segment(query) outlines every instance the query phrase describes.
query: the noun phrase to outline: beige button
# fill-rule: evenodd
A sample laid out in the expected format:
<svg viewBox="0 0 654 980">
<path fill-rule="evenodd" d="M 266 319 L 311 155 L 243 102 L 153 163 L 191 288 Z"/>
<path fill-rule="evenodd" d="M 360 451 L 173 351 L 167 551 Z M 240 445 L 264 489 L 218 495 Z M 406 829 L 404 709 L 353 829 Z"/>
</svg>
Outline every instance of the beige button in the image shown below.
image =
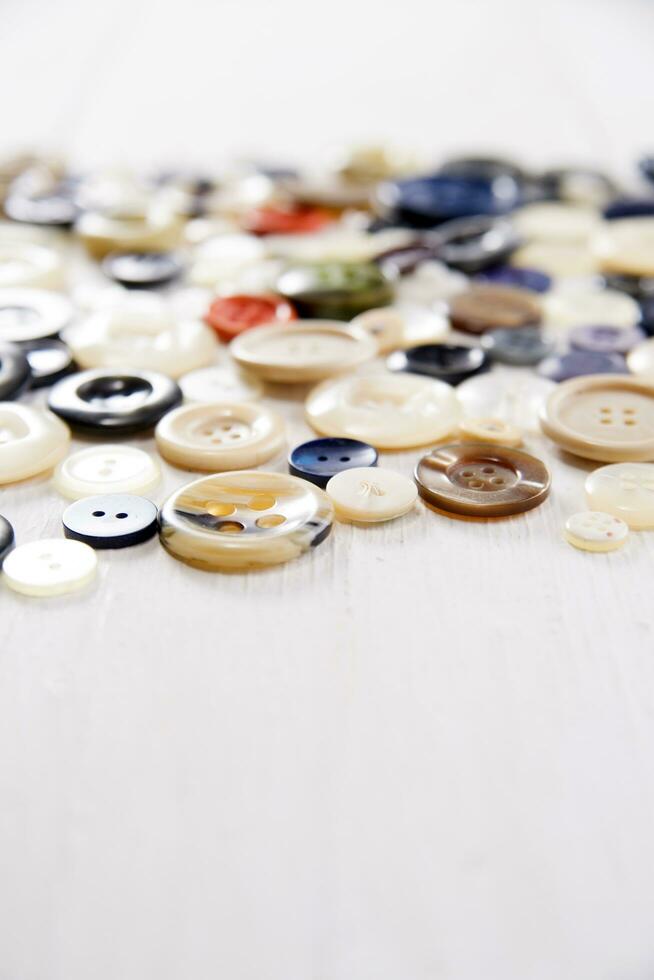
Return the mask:
<svg viewBox="0 0 654 980">
<path fill-rule="evenodd" d="M 598 261 L 588 245 L 575 242 L 559 242 L 533 241 L 523 246 L 513 253 L 509 264 L 516 267 L 537 269 L 555 278 L 573 278 L 589 276 L 597 272 L 598 268 Z"/>
<path fill-rule="evenodd" d="M 0 341 L 14 342 L 18 343 L 52 336 L 62 330 L 69 322 L 73 314 L 73 307 L 69 300 L 60 293 L 44 289 L 0 288 Z"/>
<path fill-rule="evenodd" d="M 164 458 L 175 465 L 183 468 L 214 472 L 255 467 L 267 461 L 281 450 L 285 441 L 285 429 L 283 419 L 275 413 L 259 405 L 226 404 L 199 404 L 183 406 L 168 413 L 160 420 L 155 430 L 155 437 L 159 451 Z"/>
<path fill-rule="evenodd" d="M 32 244 L 0 244 L 0 287 L 58 289 L 64 285 L 64 265 L 59 253 L 53 248 Z"/>
<path fill-rule="evenodd" d="M 420 264 L 413 273 L 401 277 L 395 285 L 395 294 L 398 302 L 426 305 L 436 302 L 446 302 L 468 288 L 468 278 L 462 273 L 450 269 L 441 262 L 429 260 Z"/>
<path fill-rule="evenodd" d="M 483 442 L 494 445 L 501 445 L 509 447 L 519 447 L 523 441 L 521 429 L 501 419 L 491 418 L 463 419 L 459 426 L 460 437 L 466 441 Z"/>
<path fill-rule="evenodd" d="M 405 348 L 425 343 L 442 341 L 449 334 L 449 324 L 445 307 L 430 308 L 411 304 L 404 304 L 395 306 L 369 310 L 355 317 L 352 321 L 352 326 L 362 329 L 372 336 L 376 342 L 380 353 L 385 353 L 398 348 Z"/>
<path fill-rule="evenodd" d="M 241 234 L 220 234 L 207 240 L 197 248 L 195 259 L 188 271 L 188 281 L 194 285 L 213 287 L 225 280 L 231 281 L 236 277 L 240 277 L 246 269 L 256 267 L 266 256 L 266 247 L 260 239 L 253 235 Z"/>
<path fill-rule="evenodd" d="M 113 493 L 148 495 L 159 483 L 161 476 L 159 464 L 151 455 L 133 446 L 123 445 L 102 444 L 84 449 L 71 454 L 58 465 L 53 478 L 54 487 L 68 499 L 75 500 L 98 494 Z"/>
<path fill-rule="evenodd" d="M 384 375 L 351 377 L 324 382 L 311 392 L 306 403 L 306 416 L 311 426 L 320 434 L 353 438 L 367 442 L 379 449 L 401 449 L 425 445 L 445 438 L 455 430 L 460 418 L 460 409 L 452 387 L 443 382 L 411 375 Z"/>
<path fill-rule="evenodd" d="M 69 428 L 53 414 L 48 411 L 35 409 L 15 403 L 5 402 L 0 404 L 0 485 L 25 479 L 44 472 L 54 467 L 66 453 L 70 439 Z"/>
<path fill-rule="evenodd" d="M 238 336 L 230 345 L 231 354 L 238 363 L 266 380 L 281 382 L 304 382 L 315 381 L 353 368 L 377 355 L 377 346 L 374 340 L 363 331 L 337 321 L 315 320 L 306 320 L 283 326 L 263 326 L 251 329 Z"/>
<path fill-rule="evenodd" d="M 494 371 L 490 373 L 470 378 L 456 387 L 456 394 L 466 419 L 491 418 L 501 420 L 523 430 L 540 431 L 540 414 L 547 398 L 556 388 L 556 384 L 550 380 L 531 375 L 521 375 L 512 371 L 504 373 Z"/>
<path fill-rule="evenodd" d="M 627 376 L 607 375 L 589 375 L 560 383 L 547 400 L 541 419 L 543 431 L 563 449 L 585 458 L 608 462 L 654 460 L 654 384 Z"/>
<path fill-rule="evenodd" d="M 617 290 L 603 289 L 589 289 L 584 288 L 554 291 L 546 295 L 544 299 L 546 327 L 558 331 L 566 331 L 575 327 L 591 324 L 597 324 L 627 328 L 634 326 L 640 320 L 640 310 L 636 301 L 631 297 Z"/>
<path fill-rule="evenodd" d="M 564 535 L 567 541 L 576 548 L 591 552 L 609 552 L 617 550 L 623 546 L 629 534 L 629 528 L 623 520 L 610 514 L 597 511 L 584 511 L 573 515 L 566 521 Z"/>
<path fill-rule="evenodd" d="M 237 368 L 229 357 L 221 363 L 188 373 L 178 380 L 186 402 L 238 402 L 258 400 L 264 391 L 263 383 L 257 378 Z"/>
<path fill-rule="evenodd" d="M 585 482 L 586 499 L 591 509 L 605 512 L 621 519 L 633 529 L 646 529 L 654 527 L 654 465 L 649 463 L 621 463 L 600 467 L 588 475 Z"/>
<path fill-rule="evenodd" d="M 334 505 L 337 516 L 342 520 L 366 523 L 382 522 L 401 516 L 411 510 L 417 498 L 417 489 L 413 481 L 393 471 L 377 467 L 358 467 L 340 472 L 331 478 L 327 484 L 326 491 Z"/>
<path fill-rule="evenodd" d="M 88 251 L 94 258 L 101 259 L 113 251 L 146 251 L 167 250 L 175 247 L 180 239 L 183 220 L 167 208 L 149 208 L 147 215 L 139 212 L 139 208 L 132 216 L 126 211 L 118 211 L 113 215 L 90 211 L 84 212 L 77 222 L 75 230 Z"/>
<path fill-rule="evenodd" d="M 528 240 L 551 242 L 588 242 L 599 226 L 600 220 L 596 209 L 573 204 L 554 202 L 541 202 L 524 206 L 512 213 L 512 221 L 520 236 Z"/>
<path fill-rule="evenodd" d="M 595 253 L 603 271 L 612 273 L 648 277 L 654 276 L 654 218 L 640 217 L 605 221 L 595 240 Z"/>
<path fill-rule="evenodd" d="M 631 372 L 636 375 L 654 380 L 654 338 L 649 338 L 636 346 L 627 355 L 627 364 Z"/>
<path fill-rule="evenodd" d="M 45 539 L 20 545 L 8 555 L 3 564 L 3 577 L 5 584 L 14 591 L 25 595 L 39 597 L 54 596 L 78 591 L 90 583 L 95 576 L 97 568 L 97 558 L 94 550 L 85 543 L 64 539 Z"/>
<path fill-rule="evenodd" d="M 282 257 L 289 262 L 321 263 L 326 262 L 365 262 L 373 259 L 384 251 L 403 246 L 412 240 L 413 234 L 405 229 L 390 229 L 373 234 L 336 224 L 316 233 L 269 235 L 265 239 L 267 250 L 270 255 Z"/>
</svg>

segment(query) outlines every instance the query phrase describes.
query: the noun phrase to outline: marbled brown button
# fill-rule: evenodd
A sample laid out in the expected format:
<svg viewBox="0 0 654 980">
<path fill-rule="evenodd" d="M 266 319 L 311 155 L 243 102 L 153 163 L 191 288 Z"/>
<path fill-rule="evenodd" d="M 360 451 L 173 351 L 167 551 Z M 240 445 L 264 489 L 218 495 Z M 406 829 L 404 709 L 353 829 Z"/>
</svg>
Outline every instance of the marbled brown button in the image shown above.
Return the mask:
<svg viewBox="0 0 654 980">
<path fill-rule="evenodd" d="M 500 517 L 529 510 L 541 504 L 549 494 L 551 479 L 548 469 L 542 461 L 520 450 L 481 443 L 467 443 L 437 447 L 419 461 L 414 475 L 421 497 L 429 503 L 443 510 L 474 517 Z"/>
<path fill-rule="evenodd" d="M 454 328 L 473 334 L 480 334 L 492 329 L 501 328 L 514 328 L 537 324 L 541 321 L 542 312 L 539 300 L 525 290 L 510 287 L 475 285 L 453 298 L 450 303 L 450 321 Z"/>
</svg>

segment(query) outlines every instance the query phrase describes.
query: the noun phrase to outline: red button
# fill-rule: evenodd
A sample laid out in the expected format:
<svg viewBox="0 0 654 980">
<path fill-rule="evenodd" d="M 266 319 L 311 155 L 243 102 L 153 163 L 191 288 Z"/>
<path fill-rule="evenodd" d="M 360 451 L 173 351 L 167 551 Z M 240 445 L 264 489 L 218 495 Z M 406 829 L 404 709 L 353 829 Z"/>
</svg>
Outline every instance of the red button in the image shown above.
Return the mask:
<svg viewBox="0 0 654 980">
<path fill-rule="evenodd" d="M 248 295 L 235 295 L 216 299 L 211 305 L 205 319 L 223 341 L 228 342 L 247 329 L 269 323 L 284 323 L 297 319 L 296 311 L 290 303 L 283 298 L 273 295 L 252 296 Z"/>
<path fill-rule="evenodd" d="M 253 210 L 245 219 L 244 226 L 247 231 L 260 235 L 306 233 L 317 231 L 336 220 L 333 213 L 325 208 L 298 205 L 286 208 L 278 207 L 265 207 Z"/>
</svg>

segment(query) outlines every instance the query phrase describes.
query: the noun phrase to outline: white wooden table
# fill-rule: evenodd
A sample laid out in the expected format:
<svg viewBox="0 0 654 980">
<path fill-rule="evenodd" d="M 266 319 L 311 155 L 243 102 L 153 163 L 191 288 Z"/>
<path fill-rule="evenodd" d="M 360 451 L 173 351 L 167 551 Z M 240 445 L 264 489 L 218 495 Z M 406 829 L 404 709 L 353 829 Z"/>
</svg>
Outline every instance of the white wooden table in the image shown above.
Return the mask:
<svg viewBox="0 0 654 980">
<path fill-rule="evenodd" d="M 0 980 L 649 980 L 654 974 L 654 745 L 653 534 L 635 534 L 621 553 L 600 557 L 574 551 L 560 538 L 564 518 L 583 505 L 584 465 L 565 460 L 540 436 L 528 443 L 553 466 L 553 493 L 546 505 L 524 516 L 495 524 L 450 520 L 421 508 L 398 522 L 367 529 L 341 525 L 317 552 L 281 568 L 250 575 L 208 575 L 167 557 L 157 542 L 101 556 L 99 581 L 87 593 L 44 602 L 0 594 Z M 651 148 L 654 8 L 646 2 L 493 2 L 308 5 L 292 0 L 184 4 L 164 9 L 152 0 L 121 0 L 107 5 L 5 1 L 0 46 L 3 150 L 25 142 L 66 149 L 80 161 L 218 160 L 235 150 L 268 151 L 278 158 L 314 158 L 339 142 L 386 136 L 441 155 L 459 148 L 505 150 L 531 163 L 599 159 L 622 174 L 641 151 Z M 0 506 L 23 540 L 59 534 L 62 502 L 44 479 L 0 491 Z M 290 443 L 309 435 L 298 400 L 275 402 L 290 422 Z M 409 474 L 418 452 L 384 456 L 384 462 Z M 167 467 L 163 494 L 185 480 Z"/>
</svg>

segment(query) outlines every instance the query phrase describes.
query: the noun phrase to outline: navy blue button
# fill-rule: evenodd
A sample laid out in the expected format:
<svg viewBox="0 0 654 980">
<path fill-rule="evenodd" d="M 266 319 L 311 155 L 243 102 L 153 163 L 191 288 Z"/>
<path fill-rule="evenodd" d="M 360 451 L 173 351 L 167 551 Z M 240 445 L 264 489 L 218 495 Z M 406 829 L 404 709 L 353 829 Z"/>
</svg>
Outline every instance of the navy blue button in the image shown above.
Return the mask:
<svg viewBox="0 0 654 980">
<path fill-rule="evenodd" d="M 507 266 L 498 266 L 483 271 L 476 276 L 476 280 L 495 284 L 524 289 L 539 293 L 545 293 L 551 288 L 552 282 L 551 277 L 536 269 L 522 268 Z"/>
<path fill-rule="evenodd" d="M 30 384 L 30 368 L 26 356 L 16 347 L 9 345 L 0 347 L 0 401 L 7 401 L 15 398 Z"/>
<path fill-rule="evenodd" d="M 553 381 L 559 382 L 579 376 L 594 374 L 629 374 L 623 355 L 575 350 L 565 354 L 552 356 L 541 362 L 538 371 L 540 375 Z"/>
<path fill-rule="evenodd" d="M 438 174 L 444 176 L 487 181 L 491 181 L 498 178 L 507 177 L 517 182 L 526 180 L 527 176 L 521 167 L 509 160 L 493 157 L 457 157 L 447 161 L 439 167 Z"/>
<path fill-rule="evenodd" d="M 580 326 L 570 331 L 569 340 L 571 347 L 577 350 L 624 354 L 646 338 L 645 332 L 637 327 L 631 328 L 621 328 L 609 325 L 603 326 Z"/>
<path fill-rule="evenodd" d="M 654 296 L 649 296 L 644 298 L 640 299 L 639 303 L 641 312 L 641 318 L 638 325 L 650 336 L 654 335 Z"/>
<path fill-rule="evenodd" d="M 65 536 L 85 543 L 96 549 L 115 549 L 127 547 L 143 542 L 154 536 L 157 530 L 157 508 L 149 499 L 129 494 L 103 494 L 80 499 L 67 507 L 63 515 L 63 524 Z"/>
<path fill-rule="evenodd" d="M 378 453 L 371 445 L 357 440 L 342 438 L 321 438 L 306 442 L 294 448 L 289 457 L 288 465 L 290 474 L 304 479 L 322 488 L 326 486 L 331 477 L 342 471 L 356 467 L 369 467 L 377 465 Z"/>
<path fill-rule="evenodd" d="M 145 288 L 162 286 L 176 279 L 182 273 L 182 265 L 178 258 L 170 253 L 158 252 L 129 253 L 111 253 L 103 261 L 102 268 L 106 275 L 127 288 Z"/>
<path fill-rule="evenodd" d="M 398 221 L 419 228 L 433 227 L 450 219 L 483 215 L 503 215 L 518 205 L 520 197 L 518 183 L 507 175 L 492 180 L 469 179 L 434 175 L 426 177 L 382 184 L 376 192 L 380 206 L 394 214 Z"/>
<path fill-rule="evenodd" d="M 527 326 L 522 328 L 512 329 L 498 328 L 487 333 L 483 338 L 482 343 L 484 347 L 490 354 L 493 360 L 504 363 L 519 366 L 535 365 L 552 352 L 553 347 L 552 343 L 545 339 L 539 327 L 535 326 Z"/>
<path fill-rule="evenodd" d="M 436 257 L 450 266 L 465 273 L 472 274 L 507 260 L 520 244 L 520 240 L 510 221 L 500 218 L 477 216 L 457 219 L 443 223 L 433 235 L 433 241 L 436 248 Z"/>
<path fill-rule="evenodd" d="M 15 540 L 13 528 L 9 522 L 2 516 L 0 516 L 0 567 L 1 567 L 4 559 L 13 548 Z"/>
<path fill-rule="evenodd" d="M 490 366 L 490 359 L 482 347 L 445 344 L 425 344 L 394 352 L 388 358 L 386 363 L 389 370 L 407 372 L 424 375 L 455 385 L 473 376 L 488 370 Z"/>
<path fill-rule="evenodd" d="M 603 215 L 606 220 L 618 219 L 632 217 L 645 217 L 654 215 L 654 198 L 620 198 L 613 201 L 604 208 Z"/>
<path fill-rule="evenodd" d="M 48 338 L 41 340 L 26 341 L 20 344 L 20 348 L 27 359 L 31 373 L 31 388 L 39 388 L 49 386 L 74 371 L 75 367 L 71 351 L 65 343 L 53 338 Z"/>
</svg>

